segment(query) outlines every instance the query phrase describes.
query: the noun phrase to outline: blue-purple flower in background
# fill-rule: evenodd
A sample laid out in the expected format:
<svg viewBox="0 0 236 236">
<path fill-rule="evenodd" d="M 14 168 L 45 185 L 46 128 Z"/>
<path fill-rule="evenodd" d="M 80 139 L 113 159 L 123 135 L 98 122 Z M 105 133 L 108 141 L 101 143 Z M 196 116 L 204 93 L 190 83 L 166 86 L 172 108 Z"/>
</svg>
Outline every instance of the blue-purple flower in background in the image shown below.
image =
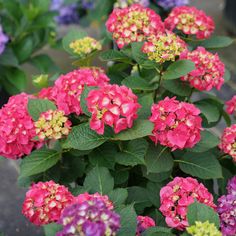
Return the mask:
<svg viewBox="0 0 236 236">
<path fill-rule="evenodd" d="M 3 33 L 3 30 L 1 24 L 0 26 L 0 54 L 2 54 L 5 49 L 5 46 L 9 39 L 7 35 Z"/>
<path fill-rule="evenodd" d="M 177 6 L 182 6 L 187 5 L 189 4 L 189 0 L 156 0 L 157 4 L 166 10 L 168 10 Z"/>
</svg>

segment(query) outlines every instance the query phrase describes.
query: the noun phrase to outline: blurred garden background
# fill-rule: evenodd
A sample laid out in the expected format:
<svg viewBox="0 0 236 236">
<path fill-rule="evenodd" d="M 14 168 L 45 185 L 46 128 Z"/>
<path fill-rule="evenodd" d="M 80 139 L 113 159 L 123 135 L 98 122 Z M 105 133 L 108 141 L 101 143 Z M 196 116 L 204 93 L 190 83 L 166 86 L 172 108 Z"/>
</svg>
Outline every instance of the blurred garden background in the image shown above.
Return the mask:
<svg viewBox="0 0 236 236">
<path fill-rule="evenodd" d="M 60 68 L 61 72 L 68 71 L 73 68 L 66 52 L 60 49 L 60 45 L 55 43 L 56 39 L 64 35 L 69 29 L 82 27 L 92 36 L 96 38 L 101 36 L 101 31 L 99 27 L 99 23 L 104 22 L 105 19 L 99 19 L 90 22 L 85 16 L 82 20 L 74 11 L 70 12 L 64 8 L 63 12 L 61 7 L 63 0 L 58 1 L 53 0 L 54 3 L 51 9 L 59 12 L 63 17 L 57 19 L 57 25 L 51 24 L 47 25 L 49 29 L 32 26 L 29 30 L 33 32 L 38 30 L 45 31 L 42 37 L 38 39 L 40 43 L 37 44 L 34 53 L 30 48 L 32 47 L 31 42 L 26 40 L 21 44 L 17 45 L 19 51 L 21 68 L 27 74 L 25 79 L 17 81 L 16 89 L 11 83 L 16 82 L 8 78 L 8 81 L 3 83 L 1 89 L 1 104 L 7 101 L 8 93 L 15 93 L 23 87 L 26 92 L 31 93 L 37 91 L 37 88 L 32 85 L 32 77 L 41 73 L 47 73 L 52 74 Z M 21 213 L 21 206 L 27 189 L 21 188 L 17 185 L 18 167 L 18 163 L 7 159 L 0 158 L 0 225 L 0 231 L 5 236 L 12 236 L 17 235 L 22 236 L 39 235 L 43 235 L 41 229 L 30 224 Z M 236 15 L 232 15 L 232 9 L 236 13 L 236 7 L 235 0 L 228 1 L 230 5 L 225 10 L 226 1 L 222 0 L 190 0 L 189 4 L 203 10 L 209 15 L 213 17 L 215 21 L 217 35 L 226 35 L 236 38 Z M 219 51 L 220 57 L 227 67 L 231 72 L 231 80 L 226 83 L 220 91 L 215 93 L 224 100 L 229 100 L 232 96 L 236 94 L 236 40 L 232 45 Z M 214 132 L 220 134 L 221 126 L 214 129 Z M 108 5 L 101 4 L 98 10 L 105 9 Z M 14 65 L 14 59 L 9 51 L 9 59 Z M 34 57 L 33 60 L 28 61 L 28 56 L 33 53 Z M 13 76 L 16 73 L 22 73 L 18 71 L 10 72 L 9 77 Z M 86 10 L 78 12 L 81 16 L 86 15 Z M 47 19 L 42 17 L 41 22 L 43 24 Z M 20 14 L 16 7 L 14 14 Z M 8 2 L 9 9 L 11 4 L 16 0 Z M 5 21 L 4 13 L 0 22 Z M 33 8 L 30 14 L 36 14 Z M 47 17 L 50 19 L 55 16 L 48 15 Z M 43 5 L 45 0 L 39 1 Z M 7 2 L 7 0 L 1 0 L 0 2 Z M 101 66 L 106 67 L 106 65 L 100 63 Z M 27 10 L 24 11 L 23 14 L 27 14 Z M 2 73 L 2 67 L 0 67 L 0 73 Z M 20 54 L 25 51 L 25 55 Z M 4 90 L 4 86 L 9 88 Z M 71 20 L 75 22 L 70 24 Z M 45 63 L 41 64 L 42 60 Z M 87 5 L 88 8 L 92 6 Z M 5 10 L 0 8 L 3 12 Z M 92 3 L 97 1 L 95 0 Z"/>
</svg>

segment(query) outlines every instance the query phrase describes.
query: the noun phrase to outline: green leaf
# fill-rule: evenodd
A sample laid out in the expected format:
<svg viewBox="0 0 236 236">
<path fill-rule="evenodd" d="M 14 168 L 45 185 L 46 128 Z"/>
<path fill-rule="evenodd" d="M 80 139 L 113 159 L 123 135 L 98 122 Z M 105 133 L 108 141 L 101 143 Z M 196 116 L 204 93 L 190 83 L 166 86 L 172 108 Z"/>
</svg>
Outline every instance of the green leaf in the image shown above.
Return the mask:
<svg viewBox="0 0 236 236">
<path fill-rule="evenodd" d="M 163 186 L 161 183 L 157 183 L 151 182 L 149 181 L 147 184 L 147 194 L 149 199 L 154 206 L 158 208 L 160 207 L 160 191 Z"/>
<path fill-rule="evenodd" d="M 138 76 L 129 76 L 125 78 L 122 82 L 122 84 L 134 90 L 141 90 L 148 91 L 152 91 L 158 88 L 158 84 L 153 85 L 149 83 L 144 79 Z"/>
<path fill-rule="evenodd" d="M 18 60 L 14 53 L 12 49 L 7 47 L 1 55 L 0 58 L 0 65 L 9 66 L 17 67 L 18 65 Z"/>
<path fill-rule="evenodd" d="M 160 145 L 157 147 L 153 146 L 155 145 L 150 145 L 145 159 L 147 168 L 147 173 L 159 173 L 166 172 L 172 169 L 173 167 L 173 159 L 170 153 L 167 149 L 168 148 L 162 147 Z"/>
<path fill-rule="evenodd" d="M 88 108 L 86 98 L 87 98 L 90 91 L 98 89 L 96 88 L 98 87 L 91 86 L 87 87 L 89 86 L 84 86 L 84 88 L 80 98 L 80 105 L 83 112 L 85 114 L 90 117 L 91 117 L 91 113 L 88 110 Z"/>
<path fill-rule="evenodd" d="M 158 226 L 159 227 L 151 227 L 146 230 L 145 231 L 142 235 L 145 236 L 172 236 L 176 235 L 171 233 L 171 229 Z"/>
<path fill-rule="evenodd" d="M 186 153 L 180 158 L 175 161 L 179 163 L 179 165 L 180 169 L 184 172 L 193 176 L 198 177 L 203 179 L 207 179 L 222 178 L 222 171 L 221 166 L 219 162 L 213 154 L 209 153 Z"/>
<path fill-rule="evenodd" d="M 120 51 L 110 49 L 110 50 L 105 51 L 100 53 L 100 56 L 99 56 L 102 61 L 115 61 L 126 62 L 130 62 L 130 60 L 125 54 Z"/>
<path fill-rule="evenodd" d="M 50 223 L 52 224 L 44 225 L 43 227 L 45 235 L 46 236 L 55 236 L 57 232 L 59 232 L 62 228 L 62 226 L 58 224 L 54 223 Z"/>
<path fill-rule="evenodd" d="M 69 47 L 70 43 L 78 39 L 81 39 L 87 36 L 87 33 L 85 31 L 76 29 L 71 29 L 73 30 L 70 30 L 68 34 L 64 37 L 62 41 L 63 47 L 67 52 L 73 55 L 74 55 L 74 54 L 73 50 Z"/>
<path fill-rule="evenodd" d="M 137 139 L 129 142 L 127 146 L 122 149 L 122 151 L 116 154 L 115 155 L 116 162 L 122 165 L 129 166 L 134 166 L 139 164 L 144 165 L 145 165 L 144 157 L 147 151 L 148 145 L 147 141 L 144 139 Z"/>
<path fill-rule="evenodd" d="M 110 132 L 105 132 L 104 135 L 100 135 L 95 132 L 96 131 L 91 130 L 89 124 L 87 123 L 83 123 L 83 124 L 76 126 L 73 127 L 69 135 L 68 136 L 66 141 L 63 146 L 65 148 L 72 148 L 80 150 L 90 150 L 95 148 L 99 146 L 111 138 L 111 136 Z"/>
<path fill-rule="evenodd" d="M 186 150 L 189 150 L 191 152 L 204 152 L 217 146 L 219 142 L 219 138 L 215 135 L 210 132 L 210 131 L 205 130 L 201 132 L 201 138 L 200 142 L 196 144 L 193 148 L 189 149 Z"/>
<path fill-rule="evenodd" d="M 170 65 L 164 73 L 163 75 L 163 79 L 168 80 L 176 79 L 187 74 L 195 69 L 195 65 L 192 61 L 188 60 L 178 60 Z"/>
<path fill-rule="evenodd" d="M 139 64 L 141 64 L 146 63 L 144 62 L 148 60 L 146 54 L 145 54 L 141 51 L 143 44 L 143 42 L 135 42 L 131 44 L 132 53 L 133 59 Z"/>
<path fill-rule="evenodd" d="M 115 189 L 108 194 L 109 198 L 113 203 L 115 206 L 116 207 L 120 206 L 120 205 L 124 204 L 128 196 L 128 192 L 127 189 L 123 188 L 119 188 Z"/>
<path fill-rule="evenodd" d="M 194 203 L 188 206 L 187 216 L 188 222 L 190 225 L 190 226 L 195 224 L 196 220 L 197 221 L 203 222 L 208 221 L 215 224 L 218 229 L 220 224 L 219 219 L 219 217 L 215 211 L 213 209 L 206 205 L 198 202 L 194 202 Z"/>
<path fill-rule="evenodd" d="M 134 123 L 133 127 L 129 129 L 123 131 L 118 134 L 114 135 L 114 139 L 117 140 L 131 140 L 135 139 L 140 138 L 151 135 L 152 133 L 153 127 L 154 129 L 154 124 L 152 123 L 148 120 L 136 120 Z"/>
<path fill-rule="evenodd" d="M 120 214 L 121 220 L 121 229 L 118 231 L 117 236 L 135 236 L 136 232 L 137 222 L 136 220 L 137 216 L 134 209 L 133 205 L 129 205 L 124 208 L 118 211 L 119 216 Z"/>
<path fill-rule="evenodd" d="M 143 165 L 142 168 L 142 172 L 144 177 L 153 182 L 159 183 L 167 179 L 171 176 L 171 173 L 172 171 L 163 172 L 159 173 L 154 173 L 148 174 L 146 169 Z"/>
<path fill-rule="evenodd" d="M 148 119 L 150 117 L 151 113 L 151 107 L 154 102 L 153 97 L 153 93 L 148 93 L 150 94 L 146 94 L 141 97 L 139 97 L 138 102 L 141 106 L 141 107 L 138 112 L 138 115 L 139 119 Z"/>
<path fill-rule="evenodd" d="M 97 166 L 90 171 L 89 171 L 84 181 L 84 187 L 90 189 L 90 191 L 94 193 L 97 192 L 98 192 L 103 195 L 106 194 L 107 194 L 113 190 L 114 186 L 114 180 L 111 175 L 108 169 L 104 167 L 99 167 Z"/>
<path fill-rule="evenodd" d="M 31 176 L 36 174 L 41 173 L 47 170 L 56 164 L 60 159 L 60 153 L 54 150 L 42 149 L 38 150 L 33 151 L 29 156 L 28 156 L 23 159 L 22 160 L 20 167 L 21 172 L 20 173 L 22 177 L 24 177 Z"/>
<path fill-rule="evenodd" d="M 201 42 L 200 41 L 200 46 L 202 46 L 206 48 L 207 49 L 214 49 L 227 47 L 233 43 L 233 39 L 229 37 L 225 36 L 213 36 L 209 39 L 207 39 Z"/>
<path fill-rule="evenodd" d="M 46 99 L 29 99 L 28 102 L 28 111 L 31 117 L 32 117 L 34 121 L 37 121 L 39 118 L 41 114 L 41 113 L 45 112 L 49 110 L 55 110 L 57 109 L 55 104 L 52 102 Z"/>
<path fill-rule="evenodd" d="M 225 67 L 224 81 L 226 82 L 230 80 L 231 78 L 231 72 L 226 68 Z"/>
</svg>

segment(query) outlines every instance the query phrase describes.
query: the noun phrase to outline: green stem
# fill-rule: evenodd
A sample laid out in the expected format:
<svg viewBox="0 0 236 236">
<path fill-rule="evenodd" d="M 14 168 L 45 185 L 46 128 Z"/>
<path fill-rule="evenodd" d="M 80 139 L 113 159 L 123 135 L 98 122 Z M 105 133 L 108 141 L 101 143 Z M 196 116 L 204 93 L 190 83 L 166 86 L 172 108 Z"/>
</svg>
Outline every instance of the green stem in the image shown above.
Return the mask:
<svg viewBox="0 0 236 236">
<path fill-rule="evenodd" d="M 137 64 L 138 72 L 141 77 L 141 69 L 139 64 Z"/>
</svg>

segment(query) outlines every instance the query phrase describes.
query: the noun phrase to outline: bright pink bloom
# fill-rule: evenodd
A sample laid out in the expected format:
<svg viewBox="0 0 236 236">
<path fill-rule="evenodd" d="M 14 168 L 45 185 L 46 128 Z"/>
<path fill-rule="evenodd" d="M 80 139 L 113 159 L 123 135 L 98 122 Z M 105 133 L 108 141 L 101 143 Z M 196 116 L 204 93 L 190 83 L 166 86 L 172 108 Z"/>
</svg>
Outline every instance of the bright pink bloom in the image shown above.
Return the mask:
<svg viewBox="0 0 236 236">
<path fill-rule="evenodd" d="M 106 23 L 107 30 L 112 33 L 113 37 L 117 44 L 119 48 L 123 48 L 124 46 L 129 44 L 132 42 L 140 42 L 144 41 L 146 37 L 151 35 L 155 35 L 161 31 L 164 31 L 164 25 L 159 15 L 155 13 L 152 9 L 146 8 L 138 4 L 133 4 L 132 6 L 125 8 L 121 9 L 117 8 L 113 10 Z"/>
<path fill-rule="evenodd" d="M 94 67 L 90 68 L 83 68 L 76 70 L 72 71 L 65 75 L 61 75 L 56 81 L 54 87 L 42 90 L 39 95 L 40 98 L 47 98 L 55 102 L 59 110 L 65 111 L 65 115 L 68 115 L 72 113 L 76 113 L 78 115 L 82 114 L 82 110 L 80 104 L 80 97 L 83 91 L 85 85 L 88 86 L 102 86 L 108 83 L 110 79 L 106 75 L 102 69 Z"/>
<path fill-rule="evenodd" d="M 220 59 L 218 55 L 219 54 L 214 54 L 207 51 L 206 50 L 206 49 L 202 47 L 198 47 L 197 49 L 191 52 L 187 50 L 182 53 L 181 52 L 180 59 L 186 59 L 190 60 L 195 63 L 196 68 L 185 76 L 180 79 L 184 81 L 189 81 L 190 85 L 195 88 L 201 91 L 205 90 L 208 91 L 212 89 L 214 86 L 219 91 L 224 82 L 224 78 L 225 68 L 224 64 Z"/>
<path fill-rule="evenodd" d="M 191 148 L 200 141 L 200 132 L 202 128 L 201 124 L 202 120 L 200 116 L 200 110 L 192 104 L 176 100 L 174 96 L 173 98 L 166 97 L 165 99 L 158 102 L 158 104 L 153 104 L 151 110 L 152 114 L 149 120 L 154 123 L 153 135 L 149 137 L 157 144 L 158 142 L 162 145 L 172 148 L 172 151 L 178 149 Z"/>
<path fill-rule="evenodd" d="M 141 236 L 142 233 L 147 229 L 151 227 L 154 227 L 155 225 L 155 221 L 151 218 L 147 216 L 137 216 L 137 225 L 136 236 Z"/>
<path fill-rule="evenodd" d="M 223 152 L 232 156 L 234 162 L 236 162 L 236 124 L 235 124 L 230 127 L 225 128 L 223 133 L 221 139 L 219 146 L 219 147 Z"/>
<path fill-rule="evenodd" d="M 161 189 L 160 194 L 160 199 L 161 203 L 160 210 L 165 217 L 165 221 L 169 227 L 178 229 L 179 230 L 184 230 L 188 226 L 187 217 L 186 219 L 187 213 L 187 209 L 190 204 L 194 203 L 195 198 L 199 202 L 209 206 L 215 210 L 216 206 L 213 201 L 213 196 L 202 183 L 199 183 L 196 179 L 189 177 L 185 178 L 179 177 L 175 177 L 173 181 L 169 182 L 166 186 Z"/>
<path fill-rule="evenodd" d="M 107 195 L 102 195 L 98 193 L 92 194 L 90 194 L 86 192 L 86 193 L 81 194 L 76 197 L 75 199 L 75 203 L 79 203 L 80 204 L 87 201 L 91 201 L 95 199 L 95 200 L 99 200 L 104 202 L 106 206 L 109 210 L 113 210 L 114 208 L 112 201 L 109 199 Z"/>
<path fill-rule="evenodd" d="M 165 27 L 171 31 L 175 29 L 181 30 L 184 33 L 188 35 L 196 35 L 196 38 L 200 39 L 204 39 L 210 37 L 210 36 L 213 32 L 215 28 L 215 25 L 213 19 L 209 16 L 208 16 L 201 10 L 196 9 L 198 8 L 187 6 L 181 6 L 173 8 L 173 9 L 169 15 L 165 20 Z"/>
<path fill-rule="evenodd" d="M 231 100 L 230 100 L 225 103 L 226 105 L 226 112 L 229 114 L 235 114 L 236 116 L 236 95 L 234 96 L 233 96 Z"/>
<path fill-rule="evenodd" d="M 11 97 L 9 100 L 0 111 L 0 155 L 1 155 L 7 158 L 13 159 L 17 159 L 25 155 L 30 154 L 33 149 L 41 147 L 42 143 L 38 141 L 33 140 L 36 134 L 34 123 L 32 119 L 27 110 L 28 99 L 34 97 L 26 94 L 22 93 Z"/>
<path fill-rule="evenodd" d="M 42 225 L 47 224 L 58 221 L 64 208 L 73 203 L 74 201 L 74 197 L 68 190 L 65 186 L 57 184 L 53 181 L 47 182 L 38 182 L 37 184 L 33 184 L 26 194 L 25 200 L 23 204 L 22 212 L 33 224 L 38 225 Z"/>
<path fill-rule="evenodd" d="M 90 125 L 91 129 L 95 130 L 99 134 L 103 134 L 105 125 L 108 125 L 114 128 L 115 133 L 119 133 L 121 131 L 132 127 L 134 120 L 138 117 L 137 114 L 138 109 L 141 107 L 138 103 L 138 99 L 136 95 L 131 90 L 125 86 L 111 85 L 107 85 L 97 90 L 93 90 L 89 92 L 87 99 L 88 110 L 92 113 L 92 117 L 90 121 Z"/>
</svg>

